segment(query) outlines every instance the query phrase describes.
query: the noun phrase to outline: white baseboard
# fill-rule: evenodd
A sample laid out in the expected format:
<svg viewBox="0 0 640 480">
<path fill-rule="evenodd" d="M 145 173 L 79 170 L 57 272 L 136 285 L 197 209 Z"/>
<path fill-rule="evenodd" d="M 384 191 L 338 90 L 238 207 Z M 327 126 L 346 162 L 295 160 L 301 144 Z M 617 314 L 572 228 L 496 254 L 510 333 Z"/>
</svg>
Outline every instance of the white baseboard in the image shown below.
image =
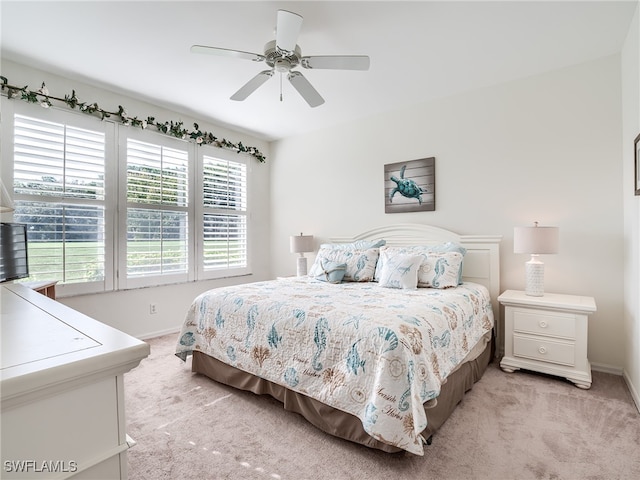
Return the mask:
<svg viewBox="0 0 640 480">
<path fill-rule="evenodd" d="M 625 371 L 623 371 L 623 377 L 631 395 L 636 407 L 640 414 L 640 395 L 639 395 L 628 374 L 625 369 Z"/>
<path fill-rule="evenodd" d="M 170 334 L 178 334 L 180 331 L 181 327 L 175 327 L 163 330 L 149 333 L 137 336 L 137 338 L 141 340 L 145 340 L 162 336 Z"/>
<path fill-rule="evenodd" d="M 629 391 L 631 395 L 633 401 L 640 414 L 640 395 L 635 387 L 632 382 L 631 379 L 625 369 L 604 364 L 599 364 L 595 363 L 597 364 L 592 364 L 592 370 L 595 371 L 617 375 L 622 376 Z"/>
<path fill-rule="evenodd" d="M 591 365 L 593 371 L 595 371 L 612 374 L 622 376 L 623 374 L 623 369 L 624 368 L 605 364 L 593 363 Z"/>
</svg>

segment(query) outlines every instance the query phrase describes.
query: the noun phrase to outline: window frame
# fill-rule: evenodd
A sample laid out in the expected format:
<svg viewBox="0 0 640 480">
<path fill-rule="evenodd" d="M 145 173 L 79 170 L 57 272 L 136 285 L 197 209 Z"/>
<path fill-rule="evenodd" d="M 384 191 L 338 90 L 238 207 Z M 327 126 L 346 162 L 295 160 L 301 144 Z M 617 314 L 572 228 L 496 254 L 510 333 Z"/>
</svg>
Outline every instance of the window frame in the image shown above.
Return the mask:
<svg viewBox="0 0 640 480">
<path fill-rule="evenodd" d="M 115 249 L 114 223 L 116 208 L 115 181 L 117 166 L 109 158 L 115 158 L 116 131 L 114 122 L 100 122 L 79 112 L 53 107 L 44 110 L 41 106 L 16 101 L 2 97 L 2 167 L 0 173 L 14 202 L 27 201 L 40 202 L 55 205 L 93 205 L 99 204 L 104 206 L 104 280 L 72 283 L 58 283 L 56 290 L 57 296 L 61 297 L 112 291 L 114 287 L 115 267 L 114 269 Z M 44 121 L 102 133 L 105 135 L 105 146 L 104 172 L 105 180 L 104 201 L 93 201 L 84 204 L 82 198 L 67 198 L 63 196 L 16 194 L 13 187 L 14 179 L 15 115 L 20 115 Z"/>
<path fill-rule="evenodd" d="M 197 220 L 195 233 L 196 243 L 196 253 L 197 263 L 196 272 L 198 280 L 208 280 L 248 275 L 252 274 L 251 247 L 251 233 L 252 229 L 251 220 L 252 191 L 251 186 L 251 165 L 248 158 L 231 151 L 206 145 L 198 146 L 196 158 L 196 169 L 199 173 L 204 171 L 204 157 L 207 156 L 222 160 L 244 164 L 246 169 L 246 209 L 244 213 L 246 221 L 247 236 L 246 249 L 246 267 L 241 267 L 222 269 L 205 270 L 204 265 L 204 216 L 205 212 L 204 201 L 204 179 L 202 174 L 197 175 L 195 186 L 196 193 L 195 214 Z M 221 214 L 233 215 L 239 213 L 234 210 L 225 211 L 221 210 Z"/>
<path fill-rule="evenodd" d="M 118 244 L 119 248 L 118 263 L 118 289 L 122 290 L 189 282 L 196 280 L 194 265 L 195 259 L 194 228 L 194 215 L 193 210 L 194 200 L 195 170 L 194 165 L 195 145 L 191 142 L 175 138 L 156 132 L 119 125 L 119 145 L 118 154 L 119 172 L 118 185 L 119 189 L 118 200 L 120 206 L 118 220 Z M 187 271 L 183 273 L 148 275 L 128 277 L 127 272 L 127 221 L 129 208 L 138 208 L 139 204 L 128 202 L 127 197 L 127 144 L 129 139 L 174 149 L 186 151 L 188 168 L 187 217 Z M 149 209 L 167 211 L 183 211 L 186 209 L 175 209 L 170 206 L 158 205 L 151 205 Z"/>
<path fill-rule="evenodd" d="M 13 190 L 14 168 L 14 119 L 16 114 L 105 133 L 105 248 L 104 281 L 57 284 L 57 296 L 62 297 L 80 295 L 206 280 L 238 277 L 252 274 L 253 227 L 251 217 L 252 194 L 251 189 L 252 166 L 250 157 L 235 151 L 211 145 L 199 145 L 191 141 L 177 138 L 158 132 L 125 125 L 109 119 L 101 120 L 85 113 L 53 106 L 45 110 L 39 104 L 30 104 L 1 96 L 2 118 L 0 137 L 2 144 L 0 174 L 14 201 L 25 200 L 26 195 L 15 195 Z M 142 276 L 126 279 L 127 201 L 127 160 L 126 151 L 128 138 L 187 151 L 188 157 L 188 246 L 188 266 L 186 274 Z M 242 163 L 246 169 L 246 209 L 244 213 L 246 220 L 246 267 L 204 270 L 204 211 L 203 172 L 205 155 L 223 160 Z M 30 196 L 32 200 L 55 200 L 50 203 L 66 203 L 58 199 Z M 235 215 L 238 211 L 230 209 L 226 214 Z M 82 203 L 81 199 L 71 199 L 73 203 Z M 9 214 L 2 214 L 4 222 L 9 218 Z"/>
</svg>

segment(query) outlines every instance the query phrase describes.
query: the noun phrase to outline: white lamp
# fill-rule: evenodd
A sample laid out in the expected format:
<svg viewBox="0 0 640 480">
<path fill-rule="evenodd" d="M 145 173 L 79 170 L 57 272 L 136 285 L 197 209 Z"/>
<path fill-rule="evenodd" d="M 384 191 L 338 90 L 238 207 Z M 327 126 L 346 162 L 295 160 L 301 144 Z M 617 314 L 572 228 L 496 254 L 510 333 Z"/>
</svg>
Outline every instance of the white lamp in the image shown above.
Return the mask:
<svg viewBox="0 0 640 480">
<path fill-rule="evenodd" d="M 538 222 L 534 222 L 534 227 L 514 227 L 514 253 L 524 253 L 531 254 L 531 258 L 525 265 L 526 279 L 525 294 L 532 296 L 544 296 L 544 263 L 538 259 L 538 255 L 543 254 L 553 254 L 558 253 L 559 237 L 559 231 L 558 227 L 544 227 L 538 226 Z"/>
<path fill-rule="evenodd" d="M 313 251 L 313 235 L 303 235 L 302 233 L 298 236 L 290 236 L 290 251 L 293 253 L 299 253 L 300 255 L 297 259 L 297 276 L 305 276 L 307 273 L 307 260 L 303 253 Z"/>
<path fill-rule="evenodd" d="M 1 179 L 0 180 L 0 213 L 9 212 L 14 210 L 13 203 Z"/>
</svg>

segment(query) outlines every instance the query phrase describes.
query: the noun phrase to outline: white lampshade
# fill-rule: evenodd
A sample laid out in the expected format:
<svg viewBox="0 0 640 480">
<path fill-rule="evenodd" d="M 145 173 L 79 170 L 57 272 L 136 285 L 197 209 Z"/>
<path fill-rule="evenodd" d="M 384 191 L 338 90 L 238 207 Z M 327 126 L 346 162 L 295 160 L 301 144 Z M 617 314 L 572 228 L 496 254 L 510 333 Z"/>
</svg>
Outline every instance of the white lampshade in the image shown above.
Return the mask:
<svg viewBox="0 0 640 480">
<path fill-rule="evenodd" d="M 293 253 L 299 253 L 299 257 L 297 259 L 297 276 L 303 276 L 307 275 L 307 260 L 303 253 L 307 252 L 311 252 L 314 250 L 313 245 L 313 235 L 303 235 L 302 233 L 298 236 L 290 236 L 290 251 Z"/>
<path fill-rule="evenodd" d="M 532 296 L 544 296 L 544 263 L 538 259 L 538 255 L 545 254 L 553 254 L 558 253 L 559 245 L 559 229 L 556 227 L 540 227 L 536 221 L 533 227 L 514 227 L 514 253 L 521 253 L 532 254 L 531 258 L 525 265 L 526 282 L 525 289 L 525 294 Z"/>
<path fill-rule="evenodd" d="M 531 227 L 514 227 L 514 253 L 538 254 L 553 254 L 558 253 L 559 241 L 559 231 L 558 227 L 548 227 L 538 226 L 536 221 L 536 225 Z"/>
<path fill-rule="evenodd" d="M 0 180 L 0 213 L 13 211 L 14 209 L 13 203 L 1 179 Z"/>
<path fill-rule="evenodd" d="M 299 236 L 290 236 L 290 249 L 291 253 L 301 253 L 309 252 L 313 251 L 313 235 L 303 235 L 302 232 Z"/>
</svg>

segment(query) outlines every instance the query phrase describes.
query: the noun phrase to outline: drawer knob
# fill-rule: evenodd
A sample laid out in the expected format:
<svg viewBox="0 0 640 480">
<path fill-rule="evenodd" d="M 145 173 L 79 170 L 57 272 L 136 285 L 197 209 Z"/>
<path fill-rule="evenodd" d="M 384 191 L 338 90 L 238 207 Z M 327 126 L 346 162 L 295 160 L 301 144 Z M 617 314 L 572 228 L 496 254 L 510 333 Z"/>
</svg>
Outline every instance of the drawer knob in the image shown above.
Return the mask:
<svg viewBox="0 0 640 480">
<path fill-rule="evenodd" d="M 547 349 L 543 346 L 541 346 L 538 348 L 538 352 L 541 354 L 545 354 L 547 353 Z"/>
<path fill-rule="evenodd" d="M 539 326 L 542 328 L 547 328 L 548 325 L 546 321 L 542 320 L 539 322 Z"/>
</svg>

